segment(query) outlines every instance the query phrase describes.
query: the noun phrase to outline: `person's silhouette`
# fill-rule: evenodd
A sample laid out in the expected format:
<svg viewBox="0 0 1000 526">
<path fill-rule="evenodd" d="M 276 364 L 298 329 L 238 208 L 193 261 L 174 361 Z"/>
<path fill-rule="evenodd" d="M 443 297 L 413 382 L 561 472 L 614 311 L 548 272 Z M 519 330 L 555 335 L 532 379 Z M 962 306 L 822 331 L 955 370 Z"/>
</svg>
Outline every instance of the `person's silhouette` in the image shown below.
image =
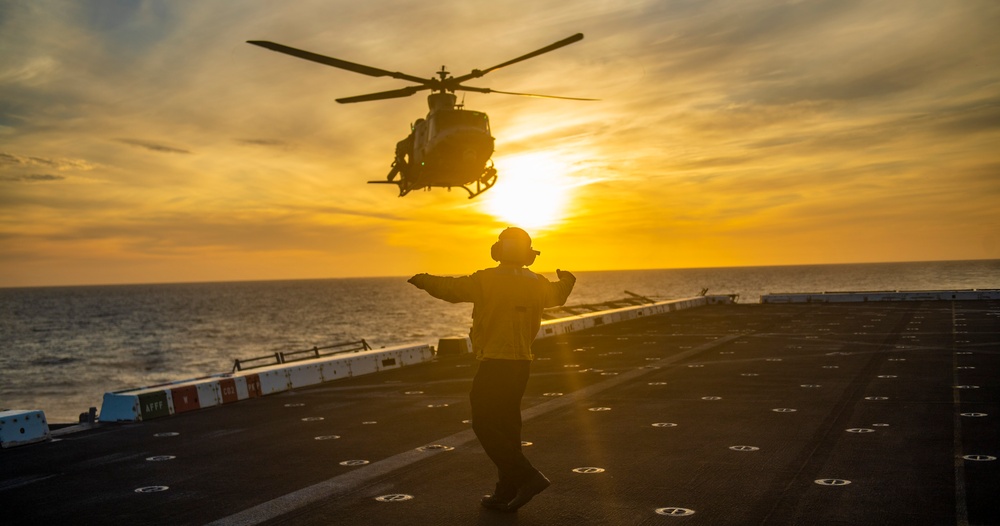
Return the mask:
<svg viewBox="0 0 1000 526">
<path fill-rule="evenodd" d="M 557 270 L 558 281 L 553 282 L 527 269 L 540 253 L 532 248 L 530 236 L 521 228 L 506 228 L 491 249 L 491 256 L 500 265 L 460 277 L 446 277 L 418 274 L 409 279 L 410 283 L 437 298 L 454 303 L 469 302 L 474 303 L 471 342 L 479 364 L 470 394 L 473 429 L 487 454 L 497 467 L 499 478 L 494 493 L 482 498 L 483 507 L 500 511 L 515 511 L 548 486 L 551 482 L 530 463 L 521 450 L 521 425 L 520 404 L 527 382 L 533 356 L 531 346 L 540 328 L 542 308 L 564 305 L 577 279 L 568 271 Z"/>
</svg>

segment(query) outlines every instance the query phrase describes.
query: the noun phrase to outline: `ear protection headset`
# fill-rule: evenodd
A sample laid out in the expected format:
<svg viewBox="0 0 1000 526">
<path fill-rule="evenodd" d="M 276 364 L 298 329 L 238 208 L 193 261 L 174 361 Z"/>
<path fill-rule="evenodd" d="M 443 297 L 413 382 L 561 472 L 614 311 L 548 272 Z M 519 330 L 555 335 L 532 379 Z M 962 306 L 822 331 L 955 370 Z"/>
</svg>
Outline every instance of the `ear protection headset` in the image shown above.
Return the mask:
<svg viewBox="0 0 1000 526">
<path fill-rule="evenodd" d="M 500 262 L 504 261 L 518 263 L 528 266 L 534 263 L 535 259 L 541 253 L 532 248 L 530 236 L 522 229 L 514 227 L 510 227 L 502 231 L 497 242 L 492 245 L 491 250 L 491 256 L 494 261 Z"/>
</svg>

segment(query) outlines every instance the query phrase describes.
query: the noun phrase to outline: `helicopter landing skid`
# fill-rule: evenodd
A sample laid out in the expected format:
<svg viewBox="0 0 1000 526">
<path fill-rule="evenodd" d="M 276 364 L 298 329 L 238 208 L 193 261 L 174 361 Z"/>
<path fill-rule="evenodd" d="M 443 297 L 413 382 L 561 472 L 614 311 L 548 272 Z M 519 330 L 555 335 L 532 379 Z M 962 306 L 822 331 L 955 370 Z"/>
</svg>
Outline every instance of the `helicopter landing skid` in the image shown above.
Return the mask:
<svg viewBox="0 0 1000 526">
<path fill-rule="evenodd" d="M 411 190 L 411 188 L 404 188 L 404 185 L 403 181 L 374 180 L 376 181 L 368 181 L 368 184 L 390 184 L 399 186 L 399 192 L 400 190 L 399 197 L 407 195 Z"/>
<path fill-rule="evenodd" d="M 476 197 L 490 188 L 496 183 L 497 177 L 497 172 L 491 162 L 489 167 L 485 169 L 481 177 L 476 182 L 475 191 L 466 186 L 461 186 L 470 194 L 469 199 Z"/>
<path fill-rule="evenodd" d="M 469 193 L 469 199 L 476 197 L 490 188 L 496 183 L 497 177 L 497 171 L 491 163 L 476 182 L 474 189 L 464 185 L 459 187 L 465 190 Z M 393 179 L 368 181 L 368 184 L 390 184 L 397 185 L 399 189 L 399 198 L 406 195 L 415 188 L 405 178 L 401 178 L 398 181 Z M 395 175 L 396 164 L 393 164 L 394 171 L 390 172 L 390 176 Z M 431 189 L 428 185 L 427 190 Z M 453 187 L 448 186 L 449 190 Z"/>
</svg>

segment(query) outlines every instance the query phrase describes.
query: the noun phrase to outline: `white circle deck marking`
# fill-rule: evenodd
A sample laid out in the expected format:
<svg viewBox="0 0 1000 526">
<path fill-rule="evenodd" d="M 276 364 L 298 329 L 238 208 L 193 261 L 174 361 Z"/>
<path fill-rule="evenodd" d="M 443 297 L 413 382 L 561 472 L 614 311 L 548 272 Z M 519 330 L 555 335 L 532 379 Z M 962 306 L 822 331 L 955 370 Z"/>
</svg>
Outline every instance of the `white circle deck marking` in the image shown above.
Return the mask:
<svg viewBox="0 0 1000 526">
<path fill-rule="evenodd" d="M 594 408 L 590 408 L 587 410 L 594 412 L 609 411 L 612 409 L 609 407 L 592 407 Z"/>
<path fill-rule="evenodd" d="M 906 359 L 904 358 L 889 358 L 888 361 L 897 362 L 906 361 Z"/>
<path fill-rule="evenodd" d="M 402 494 L 390 494 L 381 496 L 375 498 L 376 501 L 383 502 L 399 502 L 413 499 L 414 497 L 412 495 Z"/>
<path fill-rule="evenodd" d="M 702 364 L 691 364 L 693 365 L 689 365 L 686 367 L 693 368 L 700 368 L 705 366 Z"/>
<path fill-rule="evenodd" d="M 141 487 L 134 490 L 134 492 L 139 493 L 152 493 L 165 491 L 170 488 L 167 486 L 148 486 L 146 487 Z"/>
<path fill-rule="evenodd" d="M 989 415 L 986 413 L 972 412 L 968 412 L 966 413 L 960 413 L 960 416 L 967 417 L 985 417 Z"/>
<path fill-rule="evenodd" d="M 656 386 L 667 385 L 667 382 L 649 382 L 648 385 L 652 386 Z"/>
<path fill-rule="evenodd" d="M 897 375 L 878 375 L 877 378 L 888 379 L 897 378 Z"/>
<path fill-rule="evenodd" d="M 177 432 L 164 432 L 160 433 L 157 433 L 152 436 L 156 437 L 170 437 L 177 436 L 180 434 Z"/>
<path fill-rule="evenodd" d="M 287 403 L 289 404 L 284 404 L 284 407 L 301 407 L 307 405 L 303 403 Z"/>
<path fill-rule="evenodd" d="M 655 427 L 667 428 L 672 427 L 676 427 L 679 425 L 675 423 L 669 423 L 663 422 L 665 423 L 653 423 L 652 426 Z"/>
<path fill-rule="evenodd" d="M 828 369 L 837 369 L 840 367 L 835 365 L 832 366 L 828 365 L 829 366 L 824 366 L 821 368 Z"/>
<path fill-rule="evenodd" d="M 578 368 L 581 366 L 578 364 L 566 364 L 562 366 L 565 368 Z"/>
<path fill-rule="evenodd" d="M 426 406 L 429 408 L 436 408 L 449 407 L 449 404 L 445 403 L 446 404 L 430 404 Z"/>
<path fill-rule="evenodd" d="M 320 421 L 324 420 L 324 417 L 305 417 L 300 420 L 308 422 L 313 421 Z"/>
<path fill-rule="evenodd" d="M 533 443 L 529 441 L 521 441 L 521 446 L 524 447 L 528 447 L 533 445 Z"/>
<path fill-rule="evenodd" d="M 975 369 L 975 366 L 959 366 L 955 368 L 957 369 L 966 370 L 972 369 Z"/>
<path fill-rule="evenodd" d="M 966 460 L 975 461 L 995 461 L 996 457 L 988 455 L 964 455 L 962 458 Z"/>
<path fill-rule="evenodd" d="M 888 400 L 888 397 L 880 396 L 869 396 L 864 398 L 865 400 L 874 401 L 879 401 Z"/>
<path fill-rule="evenodd" d="M 875 424 L 871 424 L 871 426 L 876 427 L 888 427 L 891 425 L 887 423 L 873 423 Z"/>
<path fill-rule="evenodd" d="M 723 398 L 716 396 L 704 396 L 706 397 L 701 397 L 702 400 L 713 401 L 717 400 L 721 400 Z"/>
<path fill-rule="evenodd" d="M 578 473 L 586 474 L 590 474 L 601 473 L 605 471 L 605 468 L 593 467 L 578 467 L 580 468 L 575 468 L 571 471 Z"/>
<path fill-rule="evenodd" d="M 455 449 L 454 447 L 438 444 L 434 444 L 432 445 L 424 446 L 416 448 L 416 450 L 424 452 L 427 451 L 451 451 Z"/>
<path fill-rule="evenodd" d="M 722 351 L 718 353 L 721 355 L 730 355 L 735 353 L 732 351 Z"/>
<path fill-rule="evenodd" d="M 368 460 L 357 459 L 355 460 L 348 460 L 339 462 L 339 465 L 346 466 L 357 466 L 369 464 Z"/>
<path fill-rule="evenodd" d="M 851 481 L 843 479 L 818 479 L 813 482 L 819 485 L 832 486 L 844 486 L 852 483 Z"/>
<path fill-rule="evenodd" d="M 744 445 L 737 445 L 729 447 L 730 450 L 745 452 L 759 451 L 759 447 Z"/>
<path fill-rule="evenodd" d="M 377 422 L 375 421 L 364 421 L 363 420 L 362 425 L 370 425 L 377 424 Z"/>
<path fill-rule="evenodd" d="M 866 428 L 849 428 L 845 430 L 850 433 L 862 434 L 867 433 L 872 433 L 876 431 L 874 429 Z"/>
<path fill-rule="evenodd" d="M 780 358 L 779 358 L 769 358 L 764 361 L 775 362 L 780 362 L 784 360 Z"/>
<path fill-rule="evenodd" d="M 543 393 L 543 396 L 554 397 L 563 396 L 563 393 L 559 392 L 550 392 L 548 393 Z"/>
<path fill-rule="evenodd" d="M 403 393 L 406 395 L 411 395 L 424 394 L 424 392 L 422 391 L 407 391 Z"/>
<path fill-rule="evenodd" d="M 952 388 L 959 389 L 979 389 L 979 385 L 956 385 Z"/>
<path fill-rule="evenodd" d="M 614 372 L 602 372 L 601 375 L 609 376 L 613 375 L 617 375 L 620 373 Z"/>
<path fill-rule="evenodd" d="M 775 408 L 771 410 L 774 412 L 785 413 L 796 412 L 797 410 L 798 409 L 788 408 Z"/>
<path fill-rule="evenodd" d="M 663 508 L 657 508 L 654 512 L 660 515 L 677 517 L 682 516 L 689 516 L 695 514 L 695 510 L 685 508 L 675 507 L 665 507 Z"/>
<path fill-rule="evenodd" d="M 799 386 L 805 388 L 817 388 L 822 387 L 821 385 L 817 384 L 803 384 Z"/>
<path fill-rule="evenodd" d="M 748 377 L 755 377 L 760 375 L 757 373 L 741 373 L 741 376 Z"/>
<path fill-rule="evenodd" d="M 146 458 L 147 461 L 163 461 L 175 459 L 177 457 L 170 455 L 161 455 L 157 456 L 154 456 Z"/>
<path fill-rule="evenodd" d="M 314 437 L 314 440 L 335 440 L 340 438 L 340 436 L 338 435 L 324 435 L 322 436 L 318 436 Z"/>
</svg>

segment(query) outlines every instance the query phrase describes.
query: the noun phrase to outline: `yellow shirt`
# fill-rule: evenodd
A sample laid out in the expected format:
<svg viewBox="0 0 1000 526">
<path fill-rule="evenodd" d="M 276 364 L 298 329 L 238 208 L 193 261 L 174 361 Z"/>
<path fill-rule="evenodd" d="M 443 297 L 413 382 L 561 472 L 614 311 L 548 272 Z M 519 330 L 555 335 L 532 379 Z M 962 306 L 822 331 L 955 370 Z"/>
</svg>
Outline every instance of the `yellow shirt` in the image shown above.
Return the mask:
<svg viewBox="0 0 1000 526">
<path fill-rule="evenodd" d="M 497 267 L 478 271 L 469 276 L 455 277 L 443 277 L 421 274 L 415 277 L 412 283 L 435 297 L 452 303 L 473 302 L 473 325 L 470 333 L 473 349 L 478 359 L 532 360 L 531 346 L 540 328 L 542 308 L 564 305 L 575 283 L 575 278 L 564 279 L 554 282 L 521 266 L 502 263 Z"/>
</svg>

